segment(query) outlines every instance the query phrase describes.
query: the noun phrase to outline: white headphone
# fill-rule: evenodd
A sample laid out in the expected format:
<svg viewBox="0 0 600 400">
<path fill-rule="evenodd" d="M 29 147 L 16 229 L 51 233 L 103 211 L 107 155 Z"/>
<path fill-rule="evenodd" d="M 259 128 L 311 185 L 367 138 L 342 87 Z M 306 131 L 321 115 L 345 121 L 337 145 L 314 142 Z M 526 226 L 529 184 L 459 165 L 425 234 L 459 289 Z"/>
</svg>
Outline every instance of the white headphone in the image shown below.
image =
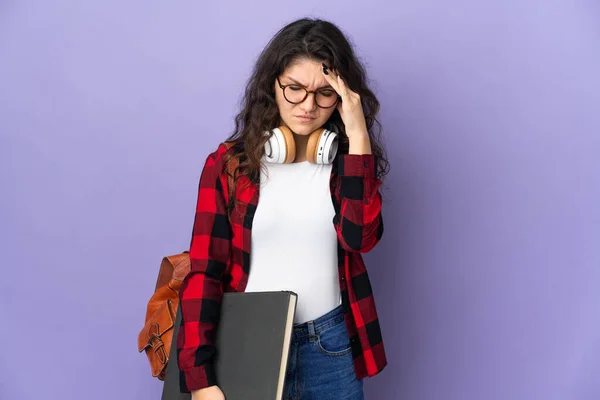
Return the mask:
<svg viewBox="0 0 600 400">
<path fill-rule="evenodd" d="M 294 161 L 296 157 L 296 149 L 294 136 L 290 129 L 286 126 L 280 126 L 264 134 L 270 135 L 269 139 L 265 144 L 264 148 L 266 161 L 272 163 L 290 163 Z M 309 135 L 306 153 L 307 160 L 311 163 L 318 164 L 331 164 L 336 156 L 338 147 L 338 134 L 324 128 L 319 128 Z"/>
</svg>

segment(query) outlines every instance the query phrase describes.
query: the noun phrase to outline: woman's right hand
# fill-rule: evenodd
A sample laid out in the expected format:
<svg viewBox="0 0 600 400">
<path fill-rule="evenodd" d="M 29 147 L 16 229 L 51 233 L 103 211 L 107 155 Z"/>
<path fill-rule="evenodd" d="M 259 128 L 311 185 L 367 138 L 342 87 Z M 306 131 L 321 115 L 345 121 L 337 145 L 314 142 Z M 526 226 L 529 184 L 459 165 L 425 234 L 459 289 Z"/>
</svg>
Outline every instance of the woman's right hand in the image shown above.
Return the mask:
<svg viewBox="0 0 600 400">
<path fill-rule="evenodd" d="M 219 387 L 215 385 L 216 386 L 212 386 L 197 390 L 191 392 L 191 400 L 225 400 L 225 396 Z"/>
</svg>

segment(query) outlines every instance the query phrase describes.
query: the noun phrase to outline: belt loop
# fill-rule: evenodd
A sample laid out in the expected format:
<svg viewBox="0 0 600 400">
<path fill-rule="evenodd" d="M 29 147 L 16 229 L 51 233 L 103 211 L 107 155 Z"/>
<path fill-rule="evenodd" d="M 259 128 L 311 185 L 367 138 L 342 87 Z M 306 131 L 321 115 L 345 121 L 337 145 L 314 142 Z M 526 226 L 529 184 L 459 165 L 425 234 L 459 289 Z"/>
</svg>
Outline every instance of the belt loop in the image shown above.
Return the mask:
<svg viewBox="0 0 600 400">
<path fill-rule="evenodd" d="M 308 321 L 307 324 L 309 336 L 309 342 L 311 342 L 315 341 L 316 337 L 314 325 L 313 321 Z"/>
</svg>

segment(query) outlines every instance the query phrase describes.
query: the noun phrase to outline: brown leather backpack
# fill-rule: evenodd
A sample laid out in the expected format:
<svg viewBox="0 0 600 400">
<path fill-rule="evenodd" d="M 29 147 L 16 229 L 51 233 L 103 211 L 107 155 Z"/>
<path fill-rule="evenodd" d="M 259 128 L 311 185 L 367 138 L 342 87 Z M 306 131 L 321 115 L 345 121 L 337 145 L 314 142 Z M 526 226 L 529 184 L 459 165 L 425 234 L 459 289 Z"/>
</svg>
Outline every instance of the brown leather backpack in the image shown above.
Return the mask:
<svg viewBox="0 0 600 400">
<path fill-rule="evenodd" d="M 177 310 L 179 303 L 179 290 L 183 280 L 190 271 L 190 260 L 188 251 L 162 258 L 154 293 L 148 302 L 144 326 L 138 336 L 138 352 L 145 351 L 149 360 L 153 377 L 164 380 L 172 342 Z M 237 167 L 237 158 L 232 158 L 227 167 L 229 173 L 228 180 L 228 188 L 230 195 L 233 187 L 233 173 Z M 235 143 L 232 142 L 225 143 L 228 149 Z"/>
<path fill-rule="evenodd" d="M 153 377 L 163 380 L 165 376 L 173 336 L 175 320 L 179 301 L 178 293 L 183 280 L 190 270 L 189 252 L 184 252 L 180 254 L 164 257 L 161 263 L 154 294 L 148 302 L 144 327 L 138 336 L 138 348 L 139 352 L 145 351 L 149 360 Z"/>
</svg>

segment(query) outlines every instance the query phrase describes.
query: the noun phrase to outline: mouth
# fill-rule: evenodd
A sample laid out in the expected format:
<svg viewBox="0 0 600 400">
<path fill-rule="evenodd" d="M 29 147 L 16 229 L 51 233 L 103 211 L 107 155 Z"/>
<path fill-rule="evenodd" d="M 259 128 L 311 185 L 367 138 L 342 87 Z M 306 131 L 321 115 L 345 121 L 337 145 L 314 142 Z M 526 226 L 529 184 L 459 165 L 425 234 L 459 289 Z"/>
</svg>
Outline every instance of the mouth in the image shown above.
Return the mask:
<svg viewBox="0 0 600 400">
<path fill-rule="evenodd" d="M 296 118 L 302 122 L 310 122 L 315 120 L 316 119 L 315 117 L 311 117 L 307 116 L 297 115 Z"/>
</svg>

